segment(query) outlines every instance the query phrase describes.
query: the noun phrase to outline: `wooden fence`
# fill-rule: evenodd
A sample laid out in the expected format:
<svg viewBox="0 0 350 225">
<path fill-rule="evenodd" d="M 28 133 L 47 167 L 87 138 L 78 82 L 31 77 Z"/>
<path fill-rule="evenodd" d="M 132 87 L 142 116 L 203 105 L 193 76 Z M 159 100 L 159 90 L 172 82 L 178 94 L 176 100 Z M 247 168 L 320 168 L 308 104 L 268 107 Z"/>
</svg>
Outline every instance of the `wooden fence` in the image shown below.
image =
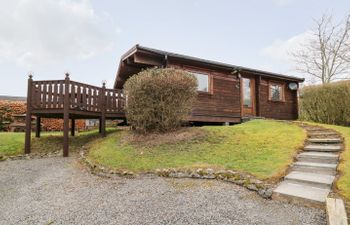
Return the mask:
<svg viewBox="0 0 350 225">
<path fill-rule="evenodd" d="M 31 119 L 32 115 L 37 116 L 36 137 L 40 137 L 41 124 L 40 121 L 41 117 L 48 117 L 59 114 L 63 117 L 63 156 L 68 156 L 69 140 L 69 119 L 71 119 L 71 133 L 74 137 L 75 121 L 76 118 L 100 118 L 100 132 L 103 137 L 106 136 L 105 122 L 106 118 L 125 118 L 125 114 L 124 111 L 126 98 L 121 90 L 115 89 L 107 89 L 104 82 L 103 87 L 99 87 L 73 81 L 70 80 L 68 72 L 64 80 L 33 81 L 32 75 L 29 76 L 28 83 L 27 99 L 26 120 L 25 151 L 26 154 L 30 153 L 31 137 Z M 74 113 L 74 117 L 70 116 Z"/>
<path fill-rule="evenodd" d="M 72 110 L 95 112 L 102 112 L 104 106 L 106 113 L 119 113 L 124 111 L 125 101 L 125 97 L 121 89 L 107 89 L 105 86 L 101 87 L 94 86 L 69 80 L 48 80 L 46 81 L 32 81 L 32 87 L 31 106 L 33 110 L 58 109 L 64 109 L 64 100 L 66 87 L 64 86 L 68 85 L 69 94 L 69 109 Z"/>
</svg>

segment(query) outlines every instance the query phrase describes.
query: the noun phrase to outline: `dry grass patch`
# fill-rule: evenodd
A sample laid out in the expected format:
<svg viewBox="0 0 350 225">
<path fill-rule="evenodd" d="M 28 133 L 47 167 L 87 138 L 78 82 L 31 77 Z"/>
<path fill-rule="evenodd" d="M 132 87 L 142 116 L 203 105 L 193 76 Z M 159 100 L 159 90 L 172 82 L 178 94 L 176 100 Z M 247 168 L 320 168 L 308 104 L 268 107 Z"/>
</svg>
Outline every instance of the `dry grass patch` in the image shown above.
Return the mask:
<svg viewBox="0 0 350 225">
<path fill-rule="evenodd" d="M 208 131 L 200 129 L 193 127 L 185 127 L 175 131 L 164 133 L 153 133 L 147 134 L 128 132 L 121 138 L 121 144 L 130 144 L 136 146 L 148 146 L 150 147 L 158 145 L 166 144 L 170 144 L 180 142 L 186 140 L 190 140 L 203 138 L 208 135 Z"/>
</svg>

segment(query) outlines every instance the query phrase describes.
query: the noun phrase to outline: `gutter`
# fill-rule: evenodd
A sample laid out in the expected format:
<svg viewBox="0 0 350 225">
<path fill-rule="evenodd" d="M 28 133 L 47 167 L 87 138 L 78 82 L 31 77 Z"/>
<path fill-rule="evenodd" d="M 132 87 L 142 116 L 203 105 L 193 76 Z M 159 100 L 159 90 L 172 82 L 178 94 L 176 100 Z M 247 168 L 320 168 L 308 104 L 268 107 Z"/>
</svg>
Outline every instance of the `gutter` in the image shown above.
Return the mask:
<svg viewBox="0 0 350 225">
<path fill-rule="evenodd" d="M 217 62 L 213 61 L 185 55 L 169 52 L 164 51 L 141 46 L 136 44 L 136 48 L 145 51 L 151 52 L 151 53 L 163 56 L 167 55 L 167 58 L 171 57 L 179 59 L 192 61 L 201 63 L 229 70 L 239 70 L 244 72 L 244 71 L 248 72 L 267 77 L 284 79 L 287 80 L 297 82 L 303 82 L 306 80 L 303 78 L 301 78 L 290 76 L 264 71 L 254 69 L 238 66 L 233 65 L 225 63 Z"/>
</svg>

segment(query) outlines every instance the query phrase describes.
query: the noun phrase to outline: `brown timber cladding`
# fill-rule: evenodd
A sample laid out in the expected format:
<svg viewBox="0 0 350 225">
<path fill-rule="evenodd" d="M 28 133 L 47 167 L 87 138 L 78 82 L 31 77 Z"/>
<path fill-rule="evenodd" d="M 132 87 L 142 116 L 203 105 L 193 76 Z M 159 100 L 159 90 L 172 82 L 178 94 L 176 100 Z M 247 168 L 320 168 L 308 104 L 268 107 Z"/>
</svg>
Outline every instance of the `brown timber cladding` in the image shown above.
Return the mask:
<svg viewBox="0 0 350 225">
<path fill-rule="evenodd" d="M 195 121 L 220 122 L 240 122 L 240 98 L 239 79 L 234 75 L 228 73 L 217 71 L 196 67 L 189 66 L 178 64 L 171 64 L 167 66 L 169 67 L 186 70 L 187 71 L 194 71 L 204 73 L 209 75 L 209 84 L 210 88 L 209 92 L 198 92 L 197 101 L 194 103 L 190 120 Z"/>
<path fill-rule="evenodd" d="M 267 118 L 292 120 L 298 118 L 298 101 L 297 90 L 293 91 L 289 90 L 288 85 L 292 83 L 298 84 L 304 81 L 304 79 L 285 75 L 222 63 L 198 58 L 136 45 L 122 56 L 118 70 L 115 84 L 115 88 L 122 89 L 125 82 L 129 77 L 145 68 L 159 67 L 157 68 L 171 67 L 199 73 L 206 73 L 209 77 L 209 92 L 198 92 L 198 98 L 193 107 L 192 113 L 188 120 L 190 121 L 211 122 L 241 122 L 242 118 L 259 116 Z M 274 99 L 280 101 L 271 101 L 269 98 L 269 85 L 273 82 L 274 88 Z M 279 92 L 282 88 L 284 92 L 281 99 Z M 243 104 L 243 96 L 245 100 L 245 104 Z"/>
<path fill-rule="evenodd" d="M 297 91 L 291 91 L 288 87 L 288 82 L 269 79 L 262 79 L 260 89 L 260 96 L 261 102 L 260 106 L 261 112 L 261 116 L 268 118 L 280 119 L 285 120 L 293 120 L 298 118 Z M 284 101 L 280 102 L 269 101 L 269 82 L 277 82 L 283 84 L 284 92 Z"/>
<path fill-rule="evenodd" d="M 192 113 L 190 120 L 195 121 L 220 122 L 240 122 L 241 112 L 241 101 L 240 82 L 236 75 L 232 75 L 231 73 L 212 70 L 175 63 L 169 63 L 168 67 L 183 69 L 187 71 L 194 71 L 209 74 L 209 85 L 211 90 L 208 93 L 204 92 L 198 92 L 198 97 L 196 102 L 194 103 Z M 297 108 L 297 92 L 288 89 L 288 81 L 277 79 L 266 78 L 262 77 L 259 88 L 255 88 L 256 94 L 256 98 L 259 98 L 256 107 L 257 111 L 255 116 L 259 116 L 267 118 L 290 120 L 297 119 L 298 115 Z M 269 101 L 269 82 L 274 82 L 282 84 L 284 89 L 284 101 L 280 102 Z M 245 72 L 242 76 L 255 77 L 259 77 Z"/>
</svg>

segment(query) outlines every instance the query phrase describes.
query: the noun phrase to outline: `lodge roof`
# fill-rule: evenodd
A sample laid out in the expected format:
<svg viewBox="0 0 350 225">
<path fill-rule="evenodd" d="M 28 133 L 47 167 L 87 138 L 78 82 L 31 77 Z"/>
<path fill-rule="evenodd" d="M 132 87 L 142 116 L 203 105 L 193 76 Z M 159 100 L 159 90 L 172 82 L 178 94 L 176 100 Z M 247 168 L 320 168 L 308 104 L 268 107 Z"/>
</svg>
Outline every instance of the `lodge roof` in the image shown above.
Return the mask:
<svg viewBox="0 0 350 225">
<path fill-rule="evenodd" d="M 182 60 L 185 61 L 195 62 L 200 64 L 204 66 L 212 66 L 220 68 L 227 70 L 235 71 L 235 70 L 239 71 L 246 72 L 267 77 L 275 78 L 292 81 L 297 82 L 302 82 L 306 79 L 303 78 L 277 73 L 260 70 L 231 64 L 219 62 L 191 56 L 176 53 L 147 47 L 138 44 L 134 46 L 124 54 L 123 54 L 121 58 L 121 62 L 129 57 L 129 56 L 134 54 L 139 51 L 145 52 L 159 56 L 164 57 L 165 60 L 169 59 L 169 58 Z M 118 77 L 119 70 L 117 74 Z"/>
</svg>

